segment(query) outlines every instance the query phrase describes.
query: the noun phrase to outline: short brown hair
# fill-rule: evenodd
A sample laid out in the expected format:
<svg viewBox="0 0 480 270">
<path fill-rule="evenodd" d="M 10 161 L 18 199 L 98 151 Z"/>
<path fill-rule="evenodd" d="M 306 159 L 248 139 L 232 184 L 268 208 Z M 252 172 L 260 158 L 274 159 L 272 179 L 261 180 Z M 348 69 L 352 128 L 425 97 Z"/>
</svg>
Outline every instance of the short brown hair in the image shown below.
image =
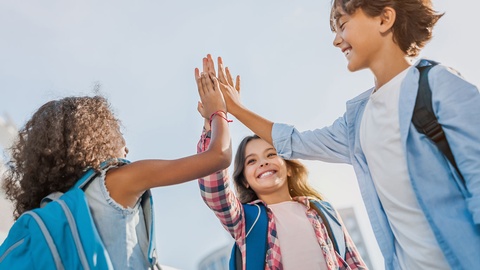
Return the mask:
<svg viewBox="0 0 480 270">
<path fill-rule="evenodd" d="M 393 40 L 405 54 L 412 57 L 418 55 L 420 51 L 432 37 L 432 31 L 434 26 L 437 22 L 444 14 L 440 14 L 433 10 L 431 0 L 332 0 L 332 5 L 330 17 L 330 23 L 332 31 L 336 31 L 335 21 L 338 16 L 338 8 L 350 15 L 354 13 L 360 7 L 367 15 L 372 17 L 381 15 L 385 7 L 390 7 L 394 9 L 396 13 L 396 19 L 392 28 L 393 34 Z"/>
</svg>

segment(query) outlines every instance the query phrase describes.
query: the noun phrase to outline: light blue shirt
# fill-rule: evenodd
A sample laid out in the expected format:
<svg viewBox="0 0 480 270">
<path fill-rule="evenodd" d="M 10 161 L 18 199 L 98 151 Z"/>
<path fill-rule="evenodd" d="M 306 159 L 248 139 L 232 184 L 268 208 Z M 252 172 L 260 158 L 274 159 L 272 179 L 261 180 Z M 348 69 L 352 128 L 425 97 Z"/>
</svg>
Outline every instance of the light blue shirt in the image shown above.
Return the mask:
<svg viewBox="0 0 480 270">
<path fill-rule="evenodd" d="M 154 220 L 152 206 L 151 194 L 148 189 L 133 208 L 125 208 L 117 203 L 110 196 L 105 184 L 105 175 L 108 168 L 100 173 L 88 186 L 85 191 L 91 213 L 99 234 L 108 253 L 115 269 L 151 269 L 158 266 L 156 260 L 156 252 L 154 243 L 155 239 L 153 229 L 153 224 Z"/>
<path fill-rule="evenodd" d="M 452 269 L 477 269 L 480 265 L 479 248 L 480 250 L 480 94 L 477 88 L 466 81 L 451 69 L 439 65 L 432 68 L 429 73 L 429 81 L 432 91 L 433 109 L 445 133 L 458 166 L 466 182 L 466 186 L 462 185 L 455 170 L 434 144 L 430 142 L 426 136 L 417 132 L 411 121 L 418 87 L 419 71 L 415 68 L 410 69 L 400 88 L 399 113 L 399 121 L 402 147 L 406 155 L 409 176 L 417 199 L 438 242 Z M 362 115 L 373 88 L 347 102 L 345 115 L 337 119 L 331 126 L 315 130 L 300 132 L 290 125 L 275 123 L 272 132 L 274 145 L 280 155 L 287 159 L 305 159 L 339 163 L 345 163 L 353 165 L 374 233 L 385 260 L 386 269 L 399 269 L 398 259 L 395 254 L 394 237 L 374 185 L 360 142 L 359 132 Z"/>
</svg>

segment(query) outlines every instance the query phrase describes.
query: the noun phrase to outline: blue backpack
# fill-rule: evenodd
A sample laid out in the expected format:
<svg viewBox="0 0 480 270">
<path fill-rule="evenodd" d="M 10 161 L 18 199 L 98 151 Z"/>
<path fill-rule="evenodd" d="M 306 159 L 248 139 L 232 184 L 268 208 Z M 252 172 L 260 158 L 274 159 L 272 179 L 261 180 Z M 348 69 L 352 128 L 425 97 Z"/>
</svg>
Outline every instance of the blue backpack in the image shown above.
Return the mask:
<svg viewBox="0 0 480 270">
<path fill-rule="evenodd" d="M 83 188 L 98 175 L 93 169 L 89 169 L 73 187 L 64 194 L 58 192 L 53 193 L 42 200 L 43 207 L 34 209 L 23 213 L 10 229 L 8 236 L 0 247 L 0 270 L 27 269 L 113 269 L 112 263 L 95 226 Z M 151 266 L 156 265 L 155 240 L 153 221 L 153 205 L 151 193 L 147 189 L 142 198 L 142 206 L 145 213 L 147 227 L 150 241 L 148 255 Z M 100 169 L 107 169 L 105 162 Z M 129 163 L 129 161 L 121 159 L 121 163 Z"/>
<path fill-rule="evenodd" d="M 246 269 L 251 270 L 261 270 L 265 269 L 265 260 L 267 248 L 268 219 L 265 207 L 262 203 L 252 205 L 243 203 L 246 226 Z M 345 258 L 346 247 L 345 238 L 342 227 L 337 217 L 336 213 L 331 204 L 325 201 L 310 200 L 320 212 L 319 214 L 324 222 L 335 249 L 339 253 L 342 258 Z M 239 248 L 236 243 L 233 246 L 229 263 L 229 270 L 237 270 L 242 269 L 242 257 Z M 257 239 L 266 239 L 263 241 L 257 241 Z"/>
</svg>

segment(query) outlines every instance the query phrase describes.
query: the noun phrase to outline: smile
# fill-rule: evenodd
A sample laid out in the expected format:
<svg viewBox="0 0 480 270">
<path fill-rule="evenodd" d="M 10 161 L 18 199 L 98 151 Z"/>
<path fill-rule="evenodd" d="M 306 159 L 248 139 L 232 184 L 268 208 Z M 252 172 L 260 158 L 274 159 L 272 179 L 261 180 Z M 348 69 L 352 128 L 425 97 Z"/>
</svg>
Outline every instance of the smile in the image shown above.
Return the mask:
<svg viewBox="0 0 480 270">
<path fill-rule="evenodd" d="M 265 172 L 264 172 L 258 175 L 257 178 L 265 178 L 274 174 L 276 171 L 267 171 Z"/>
</svg>

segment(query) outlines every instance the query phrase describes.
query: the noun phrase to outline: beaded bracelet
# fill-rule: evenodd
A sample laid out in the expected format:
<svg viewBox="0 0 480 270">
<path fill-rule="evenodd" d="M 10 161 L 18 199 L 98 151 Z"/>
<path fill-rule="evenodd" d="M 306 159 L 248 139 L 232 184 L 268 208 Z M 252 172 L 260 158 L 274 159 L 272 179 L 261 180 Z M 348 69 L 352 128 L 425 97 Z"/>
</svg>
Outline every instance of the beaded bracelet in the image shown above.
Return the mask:
<svg viewBox="0 0 480 270">
<path fill-rule="evenodd" d="M 227 114 L 226 112 L 222 110 L 219 110 L 211 114 L 210 119 L 209 117 L 209 121 L 210 127 L 214 116 L 217 115 L 227 121 L 229 123 L 234 121 L 232 120 L 231 120 L 224 116 L 219 113 L 224 113 L 226 116 Z"/>
</svg>

